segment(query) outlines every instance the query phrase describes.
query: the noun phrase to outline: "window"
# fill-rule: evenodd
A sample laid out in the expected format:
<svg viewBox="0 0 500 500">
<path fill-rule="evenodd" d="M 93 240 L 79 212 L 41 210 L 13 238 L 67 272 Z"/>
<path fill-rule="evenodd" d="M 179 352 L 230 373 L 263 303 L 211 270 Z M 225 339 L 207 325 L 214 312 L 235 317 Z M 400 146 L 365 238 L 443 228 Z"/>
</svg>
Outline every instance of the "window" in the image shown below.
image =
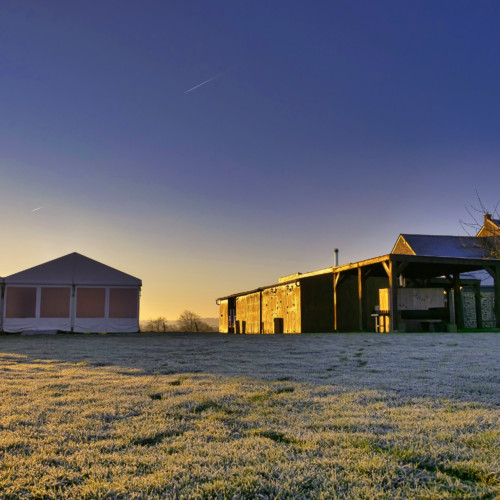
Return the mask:
<svg viewBox="0 0 500 500">
<path fill-rule="evenodd" d="M 70 314 L 70 288 L 66 287 L 42 287 L 41 294 L 40 317 L 43 318 L 69 318 Z"/>
<path fill-rule="evenodd" d="M 37 289 L 34 287 L 7 287 L 6 318 L 36 318 L 36 299 Z"/>
<path fill-rule="evenodd" d="M 76 317 L 81 318 L 105 318 L 105 288 L 77 288 L 77 298 Z"/>
<path fill-rule="evenodd" d="M 109 305 L 109 318 L 137 318 L 138 314 L 138 298 L 137 289 L 125 288 L 110 288 Z"/>
</svg>

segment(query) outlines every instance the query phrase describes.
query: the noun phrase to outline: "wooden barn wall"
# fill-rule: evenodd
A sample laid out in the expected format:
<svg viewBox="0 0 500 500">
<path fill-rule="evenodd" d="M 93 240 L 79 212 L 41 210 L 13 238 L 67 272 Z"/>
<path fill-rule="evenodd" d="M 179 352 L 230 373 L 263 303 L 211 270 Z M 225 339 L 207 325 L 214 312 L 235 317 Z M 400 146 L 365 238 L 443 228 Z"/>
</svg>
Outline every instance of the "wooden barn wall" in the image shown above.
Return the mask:
<svg viewBox="0 0 500 500">
<path fill-rule="evenodd" d="M 333 295 L 333 275 L 329 273 L 322 275 L 314 276 L 307 278 L 301 279 L 301 306 L 302 332 L 309 333 L 334 332 Z"/>
<path fill-rule="evenodd" d="M 353 275 L 344 276 L 337 287 L 337 325 L 338 331 L 342 332 L 355 331 L 359 329 L 358 322 L 358 301 L 357 280 L 357 276 Z"/>
<path fill-rule="evenodd" d="M 297 286 L 296 284 L 289 284 L 286 288 L 286 312 L 284 324 L 284 333 L 292 334 L 295 333 L 302 333 L 302 317 L 301 313 L 302 291 L 301 286 Z"/>
<path fill-rule="evenodd" d="M 236 298 L 236 326 L 235 333 L 260 333 L 260 293 L 256 292 Z"/>
<path fill-rule="evenodd" d="M 276 320 L 280 319 L 284 322 L 286 297 L 284 286 L 275 287 L 266 289 L 262 291 L 262 301 L 263 307 L 262 311 L 263 329 L 263 333 L 267 334 L 271 334 L 275 333 L 276 325 Z"/>
<path fill-rule="evenodd" d="M 349 275 L 342 279 L 337 289 L 338 299 L 338 319 L 337 324 L 339 332 L 359 331 L 359 307 L 358 294 L 357 275 Z M 378 293 L 379 288 L 388 288 L 388 278 L 384 277 L 368 277 L 364 283 L 363 298 L 363 330 L 368 331 L 375 331 L 375 325 L 374 318 L 370 316 L 374 311 L 379 300 Z"/>
<path fill-rule="evenodd" d="M 222 333 L 228 333 L 229 331 L 229 315 L 228 300 L 221 300 L 219 306 L 219 332 Z"/>
<path fill-rule="evenodd" d="M 301 288 L 294 283 L 290 284 L 282 285 L 266 289 L 262 291 L 262 311 L 263 333 L 267 334 L 278 333 L 301 333 Z"/>
</svg>

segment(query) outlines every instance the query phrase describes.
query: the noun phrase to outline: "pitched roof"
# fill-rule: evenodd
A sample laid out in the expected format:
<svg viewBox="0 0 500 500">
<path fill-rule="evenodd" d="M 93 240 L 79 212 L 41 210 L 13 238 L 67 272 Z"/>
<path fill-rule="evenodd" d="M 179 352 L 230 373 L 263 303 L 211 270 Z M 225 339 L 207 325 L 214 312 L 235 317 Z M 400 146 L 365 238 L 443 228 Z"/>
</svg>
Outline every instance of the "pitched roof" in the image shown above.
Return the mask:
<svg viewBox="0 0 500 500">
<path fill-rule="evenodd" d="M 482 286 L 494 286 L 494 280 L 492 276 L 485 270 L 479 270 L 475 271 L 469 271 L 471 272 L 461 274 L 461 278 L 466 278 L 480 280 Z"/>
<path fill-rule="evenodd" d="M 126 286 L 141 286 L 143 281 L 130 275 L 75 252 L 45 263 L 11 275 L 4 278 L 5 283 L 10 284 L 30 284 L 91 285 Z"/>
<path fill-rule="evenodd" d="M 479 238 L 467 236 L 422 235 L 410 234 L 401 234 L 400 239 L 402 236 L 415 255 L 422 256 L 444 257 L 457 258 L 482 259 L 491 258 L 490 252 L 485 246 L 485 242 L 490 238 Z M 394 247 L 392 253 L 394 253 Z"/>
<path fill-rule="evenodd" d="M 498 236 L 500 228 L 500 219 L 493 219 L 489 213 L 484 213 L 484 222 L 482 227 L 478 231 L 476 236 L 481 237 Z"/>
</svg>

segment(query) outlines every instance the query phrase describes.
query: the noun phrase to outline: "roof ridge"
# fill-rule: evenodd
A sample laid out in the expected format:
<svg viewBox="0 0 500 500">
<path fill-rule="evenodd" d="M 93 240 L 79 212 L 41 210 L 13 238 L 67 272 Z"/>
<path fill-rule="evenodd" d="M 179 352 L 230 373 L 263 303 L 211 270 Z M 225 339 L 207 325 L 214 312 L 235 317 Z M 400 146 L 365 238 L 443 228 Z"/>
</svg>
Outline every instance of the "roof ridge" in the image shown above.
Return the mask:
<svg viewBox="0 0 500 500">
<path fill-rule="evenodd" d="M 436 237 L 445 237 L 450 238 L 448 237 L 459 238 L 477 238 L 477 236 L 463 235 L 441 235 L 443 234 L 437 235 L 433 234 L 415 233 L 400 233 L 401 236 L 415 236 Z"/>
</svg>

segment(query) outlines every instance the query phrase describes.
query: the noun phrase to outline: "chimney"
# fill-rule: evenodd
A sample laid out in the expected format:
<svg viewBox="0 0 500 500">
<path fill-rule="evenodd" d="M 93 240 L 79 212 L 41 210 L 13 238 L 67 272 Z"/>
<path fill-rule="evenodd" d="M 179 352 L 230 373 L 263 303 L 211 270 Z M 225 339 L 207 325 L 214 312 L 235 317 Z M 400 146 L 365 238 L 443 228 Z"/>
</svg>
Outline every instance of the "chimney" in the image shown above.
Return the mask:
<svg viewBox="0 0 500 500">
<path fill-rule="evenodd" d="M 339 250 L 337 247 L 334 251 L 335 255 L 334 264 L 336 268 L 339 264 L 338 256 Z"/>
</svg>

